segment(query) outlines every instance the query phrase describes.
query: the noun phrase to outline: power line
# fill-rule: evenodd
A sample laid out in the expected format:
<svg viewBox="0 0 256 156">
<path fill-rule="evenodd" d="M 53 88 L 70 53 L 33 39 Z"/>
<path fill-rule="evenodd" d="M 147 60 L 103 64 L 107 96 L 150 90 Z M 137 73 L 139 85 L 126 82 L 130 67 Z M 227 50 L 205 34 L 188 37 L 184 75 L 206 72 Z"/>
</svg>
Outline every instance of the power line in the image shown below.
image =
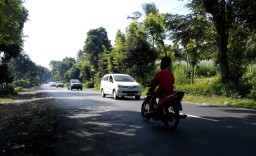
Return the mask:
<svg viewBox="0 0 256 156">
<path fill-rule="evenodd" d="M 188 9 L 185 7 L 185 4 L 187 4 L 187 2 L 183 2 L 183 3 L 176 7 L 168 11 L 168 13 L 170 13 L 175 14 L 180 13 Z"/>
<path fill-rule="evenodd" d="M 158 7 L 160 7 L 166 4 L 166 2 L 167 4 L 169 0 L 162 0 L 164 1 L 160 1 L 162 2 L 158 4 Z"/>
<path fill-rule="evenodd" d="M 173 11 L 180 8 L 180 7 L 184 8 L 184 5 L 188 2 L 183 2 L 183 3 L 176 7 L 168 11 L 169 12 Z"/>
<path fill-rule="evenodd" d="M 169 13 L 175 14 L 180 13 L 188 9 L 184 6 L 184 5 L 188 3 L 188 0 L 184 0 L 184 2 L 179 5 L 174 7 L 175 8 L 172 8 L 168 11 L 166 12 Z M 168 3 L 171 4 L 171 1 L 174 1 L 172 0 L 152 0 L 152 4 L 153 2 L 159 10 L 164 7 L 167 8 L 165 7 L 169 5 L 165 5 Z"/>
<path fill-rule="evenodd" d="M 187 10 L 187 8 L 185 7 L 184 7 L 180 8 L 180 9 L 173 12 L 169 12 L 167 13 L 177 14 Z"/>
</svg>

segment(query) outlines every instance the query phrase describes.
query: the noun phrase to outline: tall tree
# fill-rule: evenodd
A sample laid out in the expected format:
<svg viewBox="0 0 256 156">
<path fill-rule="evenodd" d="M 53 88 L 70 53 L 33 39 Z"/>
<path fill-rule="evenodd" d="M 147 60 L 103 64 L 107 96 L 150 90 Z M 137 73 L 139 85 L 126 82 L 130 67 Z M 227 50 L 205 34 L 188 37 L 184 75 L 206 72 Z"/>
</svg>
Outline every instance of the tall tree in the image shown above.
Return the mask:
<svg viewBox="0 0 256 156">
<path fill-rule="evenodd" d="M 22 40 L 24 36 L 22 30 L 23 32 L 23 27 L 25 22 L 26 22 L 28 14 L 28 12 L 24 6 L 21 4 L 23 4 L 23 0 L 13 0 L 9 1 L 5 0 L 0 0 L 0 55 L 1 59 L 0 61 L 7 61 L 14 57 L 17 57 L 21 51 L 21 47 L 23 43 L 23 40 Z"/>
<path fill-rule="evenodd" d="M 163 51 L 165 56 L 167 56 L 167 50 L 165 45 L 166 33 L 164 18 L 164 16 L 158 12 L 154 3 L 150 4 L 144 4 L 143 7 L 144 11 L 147 16 L 143 23 L 146 31 L 148 31 L 151 37 L 153 47 L 155 44 L 156 43 L 159 48 Z"/>
<path fill-rule="evenodd" d="M 79 79 L 80 74 L 80 70 L 78 66 L 76 65 L 78 64 L 76 64 L 72 66 L 69 70 L 65 72 L 65 77 L 67 82 L 69 79 Z"/>
<path fill-rule="evenodd" d="M 115 42 L 115 46 L 111 52 L 111 54 L 110 54 L 113 59 L 112 61 L 112 65 L 111 72 L 117 73 L 119 72 L 124 73 L 125 71 L 125 66 L 123 62 L 123 58 L 124 58 L 126 52 L 125 49 L 125 45 L 126 37 L 124 33 L 122 33 L 119 29 L 116 34 Z"/>
<path fill-rule="evenodd" d="M 190 6 L 194 12 L 204 12 L 209 14 L 209 19 L 213 21 L 217 34 L 216 38 L 219 54 L 219 59 L 218 59 L 220 67 L 220 71 L 222 76 L 222 82 L 226 83 L 229 82 L 233 82 L 230 74 L 230 66 L 228 58 L 228 48 L 230 33 L 231 28 L 234 28 L 234 24 L 240 23 L 243 27 L 243 29 L 248 28 L 253 28 L 256 23 L 254 19 L 256 18 L 256 2 L 253 0 L 225 0 L 192 0 Z"/>
<path fill-rule="evenodd" d="M 12 83 L 14 79 L 14 74 L 10 69 L 7 63 L 2 63 L 4 64 L 0 64 L 0 74 L 1 72 L 0 77 L 0 83 Z"/>
<path fill-rule="evenodd" d="M 145 3 L 142 5 L 143 9 L 143 10 L 147 17 L 150 13 L 154 14 L 157 14 L 159 11 L 156 6 L 155 3 Z"/>
<path fill-rule="evenodd" d="M 197 64 L 202 60 L 200 59 L 205 59 L 204 55 L 202 54 L 207 53 L 207 51 L 215 52 L 214 44 L 213 39 L 212 39 L 215 35 L 212 30 L 212 26 L 211 22 L 208 21 L 205 15 L 196 14 L 180 15 L 173 15 L 169 14 L 171 15 L 167 15 L 169 20 L 166 21 L 170 24 L 168 24 L 168 30 L 172 31 L 171 32 L 170 35 L 170 39 L 176 44 L 181 44 L 185 49 L 186 55 L 186 59 L 184 60 L 192 66 L 192 83 L 194 83 L 195 68 Z M 186 70 L 188 71 L 188 66 Z"/>
<path fill-rule="evenodd" d="M 10 69 L 11 69 L 10 73 L 13 73 L 14 79 L 14 81 L 18 82 L 22 81 L 26 81 L 29 85 L 37 85 L 43 82 L 44 82 L 51 77 L 50 72 L 48 69 L 37 65 L 33 62 L 27 54 L 23 53 L 20 53 L 18 57 L 11 59 L 9 63 L 8 62 L 9 68 Z"/>
<path fill-rule="evenodd" d="M 24 1 L 20 0 L 14 0 L 10 1 L 4 0 L 0 0 L 0 62 L 1 74 L 0 78 L 1 83 L 5 82 L 9 82 L 8 83 L 12 82 L 14 78 L 11 71 L 10 70 L 7 63 L 9 62 L 11 58 L 14 58 L 18 56 L 22 50 L 21 46 L 22 46 L 23 42 L 22 37 L 23 39 L 23 34 L 22 32 L 24 24 L 25 23 L 27 19 L 28 13 L 24 6 L 22 5 Z"/>
<path fill-rule="evenodd" d="M 150 47 L 149 43 L 147 42 L 145 33 L 139 28 L 136 22 L 134 22 L 129 25 L 128 29 L 127 39 L 125 43 L 126 48 L 126 52 L 124 60 L 124 64 L 128 67 L 128 70 L 131 75 L 137 76 L 137 78 L 141 78 L 142 81 L 144 81 L 147 75 L 154 69 L 155 61 L 157 57 L 157 53 L 155 49 Z"/>
<path fill-rule="evenodd" d="M 74 65 L 77 65 L 80 70 L 80 72 L 79 79 L 84 82 L 87 81 L 92 81 L 93 75 L 93 73 L 91 69 L 90 62 L 87 60 L 80 60 Z"/>
<path fill-rule="evenodd" d="M 252 32 L 248 37 L 248 39 L 246 43 L 246 48 L 245 55 L 247 59 L 248 61 L 249 59 L 250 65 L 250 73 L 252 73 L 252 68 L 254 61 L 256 57 L 256 41 L 255 43 L 256 37 L 256 33 L 254 32 Z"/>
<path fill-rule="evenodd" d="M 108 35 L 105 28 L 101 27 L 100 27 L 96 29 L 91 29 L 87 34 L 87 39 L 86 37 L 85 43 L 83 49 L 83 53 L 84 53 L 87 60 L 89 60 L 94 69 L 97 71 L 99 67 L 98 64 L 100 54 L 104 51 L 104 48 L 106 48 L 108 52 L 109 51 L 111 50 L 111 46 L 110 41 L 108 38 Z"/>
<path fill-rule="evenodd" d="M 65 78 L 65 73 L 71 68 L 72 68 L 75 63 L 76 62 L 74 58 L 70 58 L 66 57 L 61 61 L 55 61 L 53 59 L 50 63 L 51 70 L 53 75 L 54 80 L 64 80 Z"/>
</svg>

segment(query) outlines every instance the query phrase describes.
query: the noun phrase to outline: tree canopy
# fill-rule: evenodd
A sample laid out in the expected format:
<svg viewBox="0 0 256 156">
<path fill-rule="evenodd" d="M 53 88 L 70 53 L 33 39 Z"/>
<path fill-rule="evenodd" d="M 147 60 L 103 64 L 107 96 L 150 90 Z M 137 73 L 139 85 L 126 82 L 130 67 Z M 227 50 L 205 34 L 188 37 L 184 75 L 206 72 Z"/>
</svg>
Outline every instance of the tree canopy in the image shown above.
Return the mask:
<svg viewBox="0 0 256 156">
<path fill-rule="evenodd" d="M 22 0 L 14 0 L 8 1 L 4 0 L 0 0 L 0 52 L 1 60 L 3 61 L 7 61 L 11 59 L 13 57 L 17 57 L 21 51 L 21 47 L 23 44 L 23 38 L 24 36 L 22 31 L 23 29 L 24 24 L 26 21 L 28 16 L 28 12 L 23 5 L 22 6 L 23 2 Z"/>
</svg>

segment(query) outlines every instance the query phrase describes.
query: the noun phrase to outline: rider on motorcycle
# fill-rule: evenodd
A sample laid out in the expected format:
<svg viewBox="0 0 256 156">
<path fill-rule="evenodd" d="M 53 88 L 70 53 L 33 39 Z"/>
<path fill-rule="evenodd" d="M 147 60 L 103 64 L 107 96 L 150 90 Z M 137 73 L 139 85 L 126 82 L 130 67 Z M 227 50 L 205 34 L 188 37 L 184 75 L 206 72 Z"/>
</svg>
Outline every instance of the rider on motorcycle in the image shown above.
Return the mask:
<svg viewBox="0 0 256 156">
<path fill-rule="evenodd" d="M 151 86 L 152 92 L 158 85 L 158 87 L 155 92 L 150 104 L 151 108 L 150 108 L 152 112 L 161 108 L 158 104 L 156 108 L 153 107 L 155 102 L 156 102 L 156 98 L 160 98 L 162 96 L 166 94 L 172 94 L 173 92 L 174 85 L 175 79 L 173 74 L 172 71 L 169 70 L 171 66 L 171 61 L 170 57 L 164 56 L 161 60 L 160 68 L 161 66 L 161 71 L 157 72 L 151 81 Z M 178 105 L 179 110 L 182 110 L 181 104 L 179 107 Z M 179 115 L 182 117 L 184 116 L 185 118 L 185 115 Z"/>
</svg>

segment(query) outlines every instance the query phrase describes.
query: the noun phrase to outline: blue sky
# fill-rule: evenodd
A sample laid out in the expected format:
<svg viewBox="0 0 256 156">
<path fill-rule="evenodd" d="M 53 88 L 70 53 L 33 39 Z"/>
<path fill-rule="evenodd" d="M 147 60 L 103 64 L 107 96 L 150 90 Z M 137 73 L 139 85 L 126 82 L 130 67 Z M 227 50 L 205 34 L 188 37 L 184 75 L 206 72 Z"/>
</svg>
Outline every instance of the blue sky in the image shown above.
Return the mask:
<svg viewBox="0 0 256 156">
<path fill-rule="evenodd" d="M 88 30 L 103 27 L 107 30 L 108 36 L 111 41 L 111 44 L 114 45 L 114 41 L 117 30 L 119 29 L 123 32 L 131 21 L 126 17 L 136 11 L 143 13 L 142 4 L 154 2 L 161 13 L 168 13 L 186 14 L 188 11 L 184 6 L 189 0 L 178 1 L 180 0 L 26 0 L 24 4 L 29 12 L 29 20 L 25 23 L 24 30 L 24 35 L 26 35 L 24 45 L 24 50 L 36 64 L 49 68 L 49 64 L 51 60 L 61 61 L 64 57 L 71 57 L 75 58 L 78 51 L 83 48 L 84 43 Z"/>
</svg>

